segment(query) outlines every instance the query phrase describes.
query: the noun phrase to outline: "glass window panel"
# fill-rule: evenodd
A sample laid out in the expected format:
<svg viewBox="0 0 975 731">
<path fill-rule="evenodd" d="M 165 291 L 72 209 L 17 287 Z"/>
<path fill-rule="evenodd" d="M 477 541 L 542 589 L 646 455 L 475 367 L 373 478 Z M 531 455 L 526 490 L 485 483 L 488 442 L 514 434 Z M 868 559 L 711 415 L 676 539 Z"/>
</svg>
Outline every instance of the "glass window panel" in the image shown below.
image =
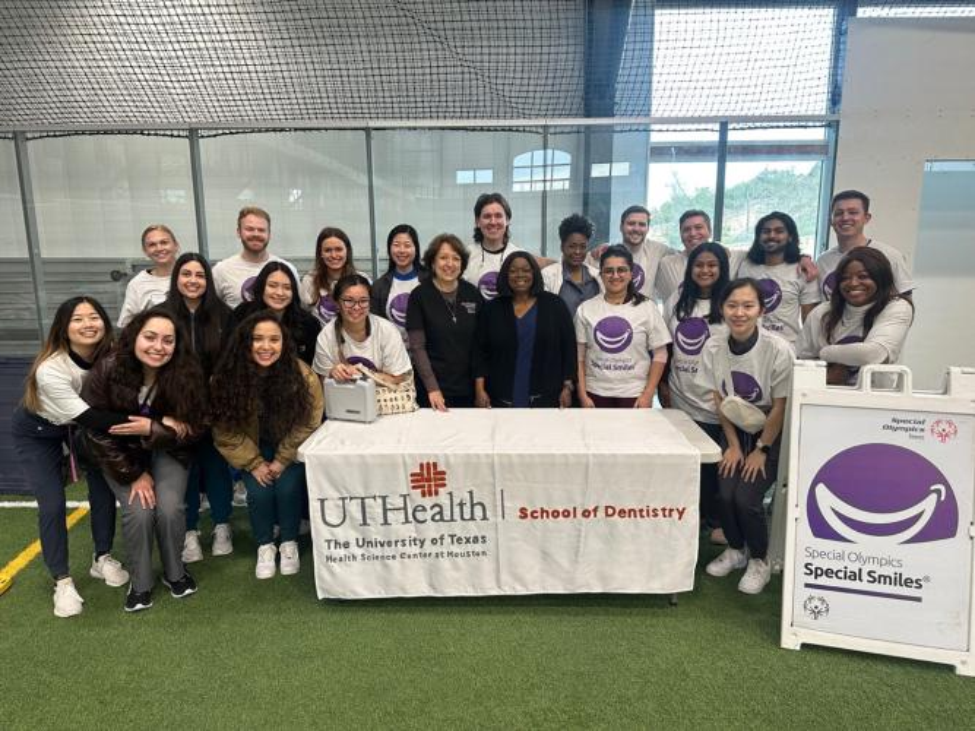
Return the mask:
<svg viewBox="0 0 975 731">
<path fill-rule="evenodd" d="M 562 165 L 551 168 L 552 172 L 552 178 L 556 180 L 564 180 L 570 178 L 570 169 L 571 169 L 569 165 Z"/>
<path fill-rule="evenodd" d="M 456 182 L 460 185 L 471 184 L 475 182 L 475 178 L 474 171 L 468 170 L 459 170 L 456 174 Z"/>
<path fill-rule="evenodd" d="M 630 174 L 630 163 L 626 162 L 616 162 L 612 164 L 612 176 L 616 177 L 627 176 Z"/>
<path fill-rule="evenodd" d="M 532 165 L 540 166 L 545 164 L 545 150 L 536 150 L 532 152 Z"/>
<path fill-rule="evenodd" d="M 485 169 L 483 170 L 476 170 L 476 182 L 480 184 L 489 184 L 493 182 L 493 169 Z"/>
<path fill-rule="evenodd" d="M 718 147 L 716 130 L 656 130 L 651 131 L 649 182 L 647 205 L 651 212 L 650 236 L 665 242 L 677 250 L 681 248 L 679 233 L 679 216 L 688 209 L 701 209 L 712 215 L 714 210 Z"/>
<path fill-rule="evenodd" d="M 0 228 L 0 356 L 34 356 L 40 345 L 37 311 L 29 262 L 25 227 L 18 179 L 14 144 L 12 140 L 0 140 L 0 219 L 8 224 Z"/>
<path fill-rule="evenodd" d="M 594 163 L 591 167 L 591 177 L 595 178 L 604 177 L 609 177 L 611 170 L 611 163 Z"/>
<path fill-rule="evenodd" d="M 76 136 L 38 139 L 29 143 L 30 157 L 49 316 L 63 299 L 85 293 L 100 300 L 114 320 L 118 315 L 128 277 L 148 264 L 142 254 L 140 234 L 148 224 L 166 223 L 176 235 L 184 252 L 197 250 L 188 142 L 184 139 L 136 135 Z"/>
<path fill-rule="evenodd" d="M 520 154 L 515 157 L 513 161 L 514 166 L 530 166 L 532 163 L 532 152 L 525 152 L 527 153 Z"/>
<path fill-rule="evenodd" d="M 513 180 L 516 182 L 525 182 L 531 180 L 532 168 L 528 167 L 517 167 L 513 169 Z"/>
<path fill-rule="evenodd" d="M 857 10 L 857 17 L 975 17 L 975 6 L 971 3 L 935 3 L 913 2 L 887 2 L 885 3 L 860 3 Z"/>
</svg>

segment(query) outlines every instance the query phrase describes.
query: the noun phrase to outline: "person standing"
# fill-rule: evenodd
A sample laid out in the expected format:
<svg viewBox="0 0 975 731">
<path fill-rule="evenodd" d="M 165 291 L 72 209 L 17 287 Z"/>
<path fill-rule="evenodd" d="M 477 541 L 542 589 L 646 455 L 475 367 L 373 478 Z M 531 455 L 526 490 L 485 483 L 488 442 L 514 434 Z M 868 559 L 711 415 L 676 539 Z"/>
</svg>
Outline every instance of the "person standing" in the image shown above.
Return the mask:
<svg viewBox="0 0 975 731">
<path fill-rule="evenodd" d="M 406 314 L 410 293 L 423 281 L 428 277 L 428 271 L 421 265 L 418 234 L 414 228 L 408 224 L 399 224 L 391 229 L 387 237 L 387 251 L 389 262 L 388 270 L 372 284 L 370 309 L 373 314 L 386 319 L 396 325 L 405 341 L 407 337 L 406 324 Z"/>
<path fill-rule="evenodd" d="M 623 211 L 620 221 L 620 230 L 622 237 L 622 244 L 629 252 L 633 261 L 631 275 L 635 292 L 652 301 L 656 299 L 655 284 L 659 267 L 663 259 L 673 253 L 672 249 L 662 242 L 650 239 L 648 234 L 651 215 L 648 209 L 640 205 L 633 205 Z M 587 263 L 596 268 L 607 247 L 603 245 L 590 252 Z"/>
<path fill-rule="evenodd" d="M 165 300 L 170 288 L 171 273 L 180 248 L 175 236 L 170 228 L 161 224 L 154 224 L 147 227 L 142 233 L 141 240 L 142 249 L 146 256 L 153 264 L 151 268 L 140 271 L 128 282 L 123 303 L 118 322 L 120 328 L 124 327 L 137 313 L 161 303 Z"/>
<path fill-rule="evenodd" d="M 559 229 L 562 257 L 561 261 L 549 265 L 541 270 L 542 281 L 546 291 L 559 296 L 569 309 L 570 315 L 574 317 L 576 311 L 581 303 L 598 295 L 602 289 L 598 269 L 586 263 L 586 256 L 594 230 L 593 223 L 587 218 L 579 214 L 572 214 L 560 223 Z"/>
<path fill-rule="evenodd" d="M 512 211 L 508 202 L 500 192 L 482 194 L 475 202 L 474 210 L 475 224 L 473 236 L 475 243 L 468 255 L 463 275 L 464 279 L 475 286 L 486 302 L 492 299 L 497 295 L 497 280 L 501 265 L 507 257 L 521 249 L 510 242 L 510 221 L 512 217 Z"/>
<path fill-rule="evenodd" d="M 325 227 L 319 233 L 316 239 L 315 258 L 314 268 L 302 277 L 300 287 L 300 301 L 323 326 L 335 318 L 338 306 L 332 296 L 333 289 L 338 280 L 346 276 L 359 273 L 355 270 L 353 250 L 350 238 L 341 228 Z"/>
<path fill-rule="evenodd" d="M 241 243 L 241 249 L 238 253 L 219 262 L 213 268 L 213 276 L 216 289 L 222 301 L 233 310 L 242 302 L 253 300 L 253 284 L 265 264 L 271 261 L 277 261 L 286 264 L 292 271 L 297 280 L 298 274 L 293 265 L 268 251 L 271 234 L 271 218 L 267 212 L 257 207 L 248 206 L 241 209 L 238 215 L 237 226 L 237 234 Z"/>
</svg>

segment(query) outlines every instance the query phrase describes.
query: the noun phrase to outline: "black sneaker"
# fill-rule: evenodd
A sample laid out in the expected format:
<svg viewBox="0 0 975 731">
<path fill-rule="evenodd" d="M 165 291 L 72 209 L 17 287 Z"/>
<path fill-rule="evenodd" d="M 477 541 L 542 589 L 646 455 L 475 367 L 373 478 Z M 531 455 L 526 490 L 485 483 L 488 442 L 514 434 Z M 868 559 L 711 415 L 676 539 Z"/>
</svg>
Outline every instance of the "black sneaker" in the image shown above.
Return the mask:
<svg viewBox="0 0 975 731">
<path fill-rule="evenodd" d="M 177 581 L 171 582 L 163 576 L 162 581 L 165 586 L 170 589 L 171 596 L 178 599 L 187 597 L 197 592 L 197 586 L 195 581 L 191 575 L 187 572 Z"/>
<path fill-rule="evenodd" d="M 130 586 L 124 605 L 124 610 L 131 613 L 145 610 L 151 608 L 153 604 L 151 591 L 141 592 L 137 592 Z"/>
</svg>

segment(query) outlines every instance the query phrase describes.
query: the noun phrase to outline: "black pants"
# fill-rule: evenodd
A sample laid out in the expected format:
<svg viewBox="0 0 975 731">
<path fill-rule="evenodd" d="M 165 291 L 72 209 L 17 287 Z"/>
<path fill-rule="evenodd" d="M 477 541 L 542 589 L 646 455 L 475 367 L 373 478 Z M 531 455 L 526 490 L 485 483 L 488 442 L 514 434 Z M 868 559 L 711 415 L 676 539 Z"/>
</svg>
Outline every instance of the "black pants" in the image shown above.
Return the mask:
<svg viewBox="0 0 975 731">
<path fill-rule="evenodd" d="M 18 408 L 13 414 L 11 430 L 15 447 L 28 483 L 37 501 L 39 534 L 44 561 L 51 575 L 56 579 L 69 576 L 65 488 L 62 474 L 63 446 L 68 438 L 68 427 L 56 425 L 22 408 Z M 96 554 L 110 553 L 113 544 L 116 518 L 116 505 L 115 498 L 100 472 L 90 467 L 86 469 L 90 509 L 90 523 Z"/>
<path fill-rule="evenodd" d="M 716 462 L 712 464 L 702 464 L 700 470 L 700 500 L 699 505 L 702 528 L 713 529 L 721 525 L 720 515 L 718 479 L 718 466 Z M 697 426 L 703 431 L 716 443 L 721 444 L 722 438 L 722 429 L 720 425 L 696 421 Z"/>
<path fill-rule="evenodd" d="M 764 504 L 764 497 L 769 488 L 776 482 L 781 439 L 777 439 L 766 456 L 765 475 L 758 474 L 754 480 L 747 481 L 742 478 L 742 466 L 738 467 L 732 477 L 718 477 L 721 526 L 730 547 L 739 550 L 748 547 L 751 558 L 766 559 L 768 547 L 768 529 Z M 738 438 L 745 458 L 753 449 L 757 437 L 738 430 Z M 722 436 L 721 444 L 723 452 L 727 447 L 727 440 Z"/>
</svg>

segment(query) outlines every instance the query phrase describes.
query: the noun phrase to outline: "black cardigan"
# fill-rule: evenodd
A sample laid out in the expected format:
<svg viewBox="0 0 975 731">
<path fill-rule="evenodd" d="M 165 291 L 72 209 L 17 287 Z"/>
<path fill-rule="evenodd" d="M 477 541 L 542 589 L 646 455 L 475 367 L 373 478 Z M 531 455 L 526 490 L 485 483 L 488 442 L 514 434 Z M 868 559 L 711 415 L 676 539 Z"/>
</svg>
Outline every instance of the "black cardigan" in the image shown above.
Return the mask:
<svg viewBox="0 0 975 731">
<path fill-rule="evenodd" d="M 575 379 L 577 364 L 577 348 L 572 318 L 565 303 L 555 294 L 543 292 L 537 296 L 536 332 L 531 364 L 530 391 L 532 406 L 555 407 L 559 406 L 559 396 L 565 382 Z M 516 321 L 511 297 L 500 297 L 486 304 L 478 319 L 476 343 L 475 377 L 485 377 L 487 393 L 495 405 L 510 404 L 513 398 L 513 386 L 517 346 Z"/>
<path fill-rule="evenodd" d="M 394 276 L 394 269 L 390 269 L 378 278 L 373 284 L 371 289 L 370 306 L 370 311 L 374 314 L 385 319 L 388 319 L 386 307 L 391 289 Z M 419 283 L 426 281 L 429 277 L 429 272 L 423 268 L 419 268 L 418 273 Z"/>
</svg>

